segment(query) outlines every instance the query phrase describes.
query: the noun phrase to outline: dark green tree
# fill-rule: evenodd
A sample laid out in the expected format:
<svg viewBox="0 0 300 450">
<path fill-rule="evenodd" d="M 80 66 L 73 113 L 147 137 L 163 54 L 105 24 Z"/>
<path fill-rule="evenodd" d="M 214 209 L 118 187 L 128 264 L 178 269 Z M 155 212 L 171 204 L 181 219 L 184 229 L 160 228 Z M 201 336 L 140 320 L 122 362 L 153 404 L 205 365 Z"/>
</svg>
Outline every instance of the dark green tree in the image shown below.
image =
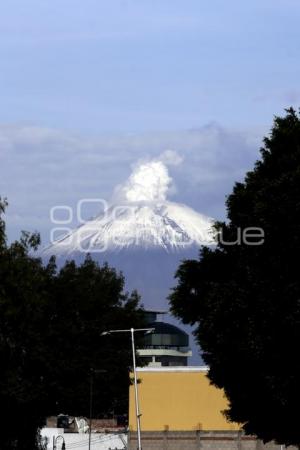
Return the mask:
<svg viewBox="0 0 300 450">
<path fill-rule="evenodd" d="M 130 295 L 124 293 L 124 280 L 122 276 L 105 264 L 101 267 L 88 256 L 82 266 L 76 266 L 74 261 L 67 262 L 57 274 L 51 278 L 51 286 L 46 288 L 52 299 L 47 308 L 47 316 L 48 326 L 44 336 L 49 347 L 48 353 L 49 377 L 46 381 L 47 386 L 53 384 L 58 412 L 66 412 L 73 415 L 89 415 L 89 397 L 88 392 L 91 369 L 98 370 L 106 372 L 94 375 L 94 414 L 109 413 L 121 414 L 127 412 L 128 404 L 127 400 L 128 392 L 128 369 L 131 365 L 132 357 L 129 336 L 125 335 L 114 335 L 107 337 L 101 337 L 101 332 L 111 329 L 129 328 L 133 326 L 144 325 L 143 312 L 139 307 L 139 296 L 134 292 Z M 55 271 L 55 266 L 52 259 L 46 269 Z M 55 343 L 55 352 L 50 350 Z"/>
<path fill-rule="evenodd" d="M 94 377 L 94 416 L 106 413 L 122 414 L 127 412 L 127 401 L 129 381 L 128 368 L 131 364 L 130 343 L 126 336 L 104 339 L 99 335 L 106 329 L 135 327 L 144 325 L 144 318 L 137 293 L 124 293 L 124 280 L 122 275 L 106 265 L 100 266 L 88 257 L 82 265 L 78 266 L 71 260 L 58 271 L 53 257 L 45 267 L 40 259 L 32 256 L 39 243 L 39 234 L 23 233 L 20 240 L 8 245 L 5 234 L 5 224 L 3 218 L 6 202 L 0 201 L 0 230 L 0 358 L 1 362 L 0 381 L 0 419 L 2 426 L 0 445 L 1 450 L 13 449 L 24 450 L 37 448 L 37 431 L 44 423 L 47 416 L 62 413 L 88 416 L 89 408 L 90 369 L 106 371 Z"/>
<path fill-rule="evenodd" d="M 235 184 L 233 192 L 227 199 L 228 222 L 215 224 L 220 238 L 215 248 L 203 248 L 198 261 L 184 261 L 176 273 L 178 283 L 169 297 L 173 313 L 185 323 L 196 325 L 195 334 L 202 349 L 204 361 L 210 366 L 209 377 L 213 384 L 224 389 L 229 401 L 229 407 L 226 413 L 230 420 L 241 423 L 247 434 L 254 434 L 265 441 L 276 439 L 277 443 L 300 445 L 300 430 L 298 416 L 300 397 L 299 381 L 300 375 L 298 360 L 300 333 L 300 276 L 298 259 L 300 254 L 300 117 L 293 109 L 288 109 L 284 117 L 276 117 L 270 135 L 264 139 L 264 145 L 261 151 L 261 160 L 257 161 L 253 170 L 247 173 L 244 182 Z M 256 227 L 263 230 L 264 238 L 245 238 L 244 234 L 250 227 Z M 237 239 L 241 232 L 242 239 Z"/>
</svg>

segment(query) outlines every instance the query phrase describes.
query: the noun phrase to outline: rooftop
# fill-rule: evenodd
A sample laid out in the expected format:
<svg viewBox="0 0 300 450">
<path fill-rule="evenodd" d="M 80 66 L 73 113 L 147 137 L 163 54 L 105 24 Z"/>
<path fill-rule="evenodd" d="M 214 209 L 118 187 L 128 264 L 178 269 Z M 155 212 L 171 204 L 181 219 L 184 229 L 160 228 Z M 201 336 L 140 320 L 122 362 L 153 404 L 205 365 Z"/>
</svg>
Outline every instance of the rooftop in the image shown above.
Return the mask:
<svg viewBox="0 0 300 450">
<path fill-rule="evenodd" d="M 157 367 L 147 366 L 145 367 L 138 367 L 135 369 L 139 372 L 206 372 L 210 369 L 209 368 L 208 366 L 161 366 Z"/>
</svg>

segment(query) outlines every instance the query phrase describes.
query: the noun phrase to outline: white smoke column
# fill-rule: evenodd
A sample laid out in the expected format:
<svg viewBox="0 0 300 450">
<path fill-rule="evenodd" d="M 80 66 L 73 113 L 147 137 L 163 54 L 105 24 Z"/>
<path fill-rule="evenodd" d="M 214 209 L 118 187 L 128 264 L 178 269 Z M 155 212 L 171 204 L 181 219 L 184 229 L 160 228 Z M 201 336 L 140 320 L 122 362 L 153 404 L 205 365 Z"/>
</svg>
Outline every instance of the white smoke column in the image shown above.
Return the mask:
<svg viewBox="0 0 300 450">
<path fill-rule="evenodd" d="M 139 165 L 129 178 L 128 181 L 124 187 L 124 192 L 126 200 L 130 202 L 143 201 L 162 201 L 166 200 L 166 195 L 172 180 L 169 176 L 167 167 L 161 161 L 155 161 Z"/>
<path fill-rule="evenodd" d="M 181 163 L 182 159 L 177 153 L 169 150 L 156 159 L 146 162 L 141 162 L 136 166 L 126 183 L 118 189 L 119 193 L 127 202 L 150 201 L 150 202 L 165 201 L 169 190 L 172 185 L 172 179 L 169 175 L 167 165 L 177 165 Z"/>
</svg>

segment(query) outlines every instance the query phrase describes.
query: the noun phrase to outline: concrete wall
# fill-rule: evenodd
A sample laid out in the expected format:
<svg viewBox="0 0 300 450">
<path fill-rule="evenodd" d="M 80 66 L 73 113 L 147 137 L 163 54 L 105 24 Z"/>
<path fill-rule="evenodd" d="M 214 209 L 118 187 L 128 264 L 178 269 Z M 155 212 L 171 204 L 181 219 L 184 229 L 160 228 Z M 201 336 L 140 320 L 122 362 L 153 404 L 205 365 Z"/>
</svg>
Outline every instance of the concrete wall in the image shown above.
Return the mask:
<svg viewBox="0 0 300 450">
<path fill-rule="evenodd" d="M 50 428 L 43 428 L 41 431 L 41 435 L 48 438 L 49 442 L 46 450 L 53 450 L 53 436 L 55 439 L 58 435 L 62 435 L 65 441 L 66 446 L 66 450 L 88 450 L 88 441 L 89 437 L 88 434 L 78 433 L 64 433 L 64 429 Z M 123 442 L 127 442 L 127 437 L 125 434 L 105 433 L 92 433 L 91 440 L 91 450 L 116 450 L 114 449 L 122 450 L 126 448 Z M 63 441 L 60 437 L 57 441 L 57 450 L 61 450 L 61 446 Z"/>
<path fill-rule="evenodd" d="M 281 446 L 273 443 L 269 443 L 265 445 L 254 437 L 244 435 L 238 431 L 197 431 L 193 432 L 189 431 L 177 431 L 151 432 L 142 432 L 142 446 L 143 450 L 284 450 Z M 136 432 L 130 432 L 128 438 L 128 450 L 137 450 L 137 437 Z M 289 450 L 297 450 L 293 447 L 289 447 Z"/>
<path fill-rule="evenodd" d="M 154 430 L 163 431 L 166 427 L 173 431 L 185 430 L 189 431 L 201 429 L 206 430 L 239 430 L 239 425 L 227 421 L 222 412 L 229 405 L 222 390 L 218 389 L 211 385 L 207 377 L 207 367 L 163 367 L 159 368 L 145 367 L 136 369 L 140 382 L 138 386 L 141 414 L 141 430 L 150 431 Z M 136 432 L 136 422 L 134 392 L 134 387 L 131 385 L 129 403 L 129 429 Z"/>
</svg>

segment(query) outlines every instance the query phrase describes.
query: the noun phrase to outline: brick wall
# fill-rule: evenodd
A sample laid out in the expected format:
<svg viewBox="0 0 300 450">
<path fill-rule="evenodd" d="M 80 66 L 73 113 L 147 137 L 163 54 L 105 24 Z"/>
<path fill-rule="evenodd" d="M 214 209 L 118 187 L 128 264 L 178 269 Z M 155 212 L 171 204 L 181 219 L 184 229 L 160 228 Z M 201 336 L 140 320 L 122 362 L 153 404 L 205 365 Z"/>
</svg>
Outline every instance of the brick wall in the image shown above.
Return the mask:
<svg viewBox="0 0 300 450">
<path fill-rule="evenodd" d="M 280 450 L 281 446 L 273 443 L 269 443 L 265 445 L 254 437 L 250 436 L 246 436 L 240 432 L 232 431 L 186 431 L 179 431 L 175 432 L 166 430 L 161 432 L 150 431 L 146 432 L 142 432 L 142 449 L 145 450 Z M 130 432 L 128 436 L 128 450 L 137 450 L 137 432 Z M 289 447 L 289 450 L 296 450 L 296 447 Z"/>
</svg>

